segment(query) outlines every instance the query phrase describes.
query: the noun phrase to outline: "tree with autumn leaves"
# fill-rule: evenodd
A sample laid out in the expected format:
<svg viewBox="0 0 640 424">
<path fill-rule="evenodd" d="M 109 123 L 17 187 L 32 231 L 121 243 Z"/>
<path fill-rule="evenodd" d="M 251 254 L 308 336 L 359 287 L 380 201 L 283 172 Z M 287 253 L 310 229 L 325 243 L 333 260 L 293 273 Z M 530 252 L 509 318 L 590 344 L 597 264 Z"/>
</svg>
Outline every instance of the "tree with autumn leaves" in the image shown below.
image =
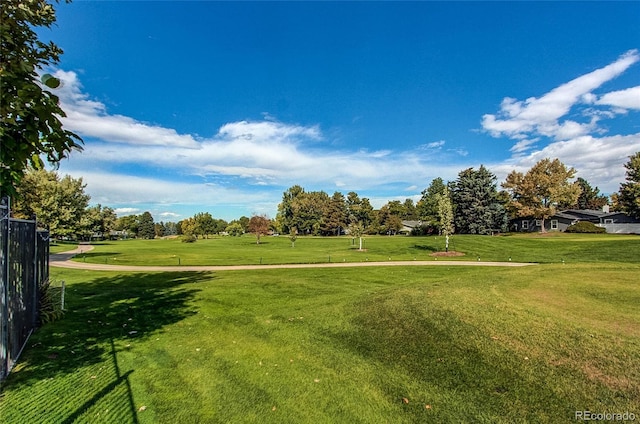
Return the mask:
<svg viewBox="0 0 640 424">
<path fill-rule="evenodd" d="M 525 174 L 513 170 L 507 177 L 502 186 L 508 193 L 510 198 L 506 206 L 513 216 L 522 217 L 533 217 L 542 221 L 541 229 L 545 232 L 544 221 L 554 215 L 558 208 L 569 207 L 576 204 L 582 191 L 580 185 L 572 181 L 577 171 L 573 168 L 568 168 L 558 159 L 552 160 L 547 158 L 538 162 Z"/>
</svg>

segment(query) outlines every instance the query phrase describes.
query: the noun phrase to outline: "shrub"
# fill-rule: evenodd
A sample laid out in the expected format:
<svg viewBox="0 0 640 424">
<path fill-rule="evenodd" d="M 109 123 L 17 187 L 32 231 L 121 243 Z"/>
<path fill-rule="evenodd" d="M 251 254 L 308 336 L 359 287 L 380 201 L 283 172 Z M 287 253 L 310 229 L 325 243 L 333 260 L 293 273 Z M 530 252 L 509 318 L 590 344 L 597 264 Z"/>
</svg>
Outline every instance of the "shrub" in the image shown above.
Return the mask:
<svg viewBox="0 0 640 424">
<path fill-rule="evenodd" d="M 63 316 L 64 312 L 62 308 L 62 293 L 63 287 L 54 282 L 55 286 L 52 286 L 52 281 L 48 279 L 40 284 L 38 292 L 39 293 L 38 308 L 38 312 L 39 324 L 41 325 L 58 320 Z"/>
<path fill-rule="evenodd" d="M 196 236 L 192 235 L 184 235 L 181 241 L 184 243 L 192 243 L 196 242 L 197 239 Z"/>
<path fill-rule="evenodd" d="M 566 228 L 566 232 L 571 233 L 605 233 L 607 229 L 597 226 L 591 222 L 585 221 L 581 221 Z"/>
</svg>

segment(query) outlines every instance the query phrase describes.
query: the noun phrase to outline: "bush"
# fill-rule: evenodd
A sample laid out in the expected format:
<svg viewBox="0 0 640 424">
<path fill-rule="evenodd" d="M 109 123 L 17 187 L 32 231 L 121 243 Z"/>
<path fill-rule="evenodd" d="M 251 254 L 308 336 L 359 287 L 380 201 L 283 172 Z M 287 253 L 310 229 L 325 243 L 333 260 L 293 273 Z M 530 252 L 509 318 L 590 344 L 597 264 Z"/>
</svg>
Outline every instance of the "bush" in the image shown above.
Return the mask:
<svg viewBox="0 0 640 424">
<path fill-rule="evenodd" d="M 192 235 L 186 235 L 182 237 L 182 242 L 185 243 L 192 243 L 196 242 L 197 239 L 196 236 Z"/>
<path fill-rule="evenodd" d="M 591 222 L 585 221 L 581 221 L 566 228 L 566 232 L 571 233 L 605 233 L 607 229 L 597 226 Z"/>
<path fill-rule="evenodd" d="M 39 323 L 41 325 L 58 320 L 63 316 L 64 312 L 62 308 L 62 286 L 54 282 L 55 286 L 52 286 L 52 281 L 49 278 L 40 284 L 39 289 L 38 313 Z"/>
</svg>

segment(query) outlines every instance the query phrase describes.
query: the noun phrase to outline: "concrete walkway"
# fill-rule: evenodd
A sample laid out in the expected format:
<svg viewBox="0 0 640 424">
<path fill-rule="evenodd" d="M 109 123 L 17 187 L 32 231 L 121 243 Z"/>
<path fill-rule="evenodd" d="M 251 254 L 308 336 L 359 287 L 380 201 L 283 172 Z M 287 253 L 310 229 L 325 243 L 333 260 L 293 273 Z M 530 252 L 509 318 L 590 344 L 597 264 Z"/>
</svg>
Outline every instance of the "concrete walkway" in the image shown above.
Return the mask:
<svg viewBox="0 0 640 424">
<path fill-rule="evenodd" d="M 314 268 L 335 268 L 358 267 L 389 266 L 478 266 L 501 267 L 518 267 L 536 265 L 535 263 L 500 262 L 464 261 L 434 260 L 430 261 L 398 261 L 317 263 L 313 264 L 286 264 L 264 265 L 235 265 L 213 266 L 144 266 L 118 265 L 75 262 L 71 260 L 74 256 L 93 250 L 93 246 L 87 245 L 80 245 L 74 250 L 50 255 L 50 265 L 55 267 L 101 271 L 155 272 L 169 272 L 192 271 L 204 272 L 221 271 L 246 270 L 285 269 Z"/>
</svg>

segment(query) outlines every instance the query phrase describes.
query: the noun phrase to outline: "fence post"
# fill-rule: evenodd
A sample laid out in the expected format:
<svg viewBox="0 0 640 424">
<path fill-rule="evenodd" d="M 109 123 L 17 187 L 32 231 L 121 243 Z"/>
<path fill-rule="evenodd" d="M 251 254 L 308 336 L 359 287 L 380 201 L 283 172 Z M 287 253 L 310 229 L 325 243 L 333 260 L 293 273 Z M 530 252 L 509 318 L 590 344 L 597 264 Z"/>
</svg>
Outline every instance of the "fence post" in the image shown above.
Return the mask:
<svg viewBox="0 0 640 424">
<path fill-rule="evenodd" d="M 9 272 L 10 268 L 8 259 L 10 227 L 9 217 L 10 213 L 10 201 L 8 197 L 4 197 L 0 199 L 0 292 L 0 317 L 1 321 L 0 330 L 0 380 L 4 380 L 8 372 L 9 360 L 8 337 L 8 290 Z"/>
<path fill-rule="evenodd" d="M 38 258 L 38 230 L 37 219 L 38 218 L 34 217 L 34 221 L 33 236 L 34 237 L 33 244 L 33 299 L 32 328 L 36 328 L 38 321 L 38 317 L 39 309 L 38 305 L 39 295 L 39 281 Z"/>
</svg>

